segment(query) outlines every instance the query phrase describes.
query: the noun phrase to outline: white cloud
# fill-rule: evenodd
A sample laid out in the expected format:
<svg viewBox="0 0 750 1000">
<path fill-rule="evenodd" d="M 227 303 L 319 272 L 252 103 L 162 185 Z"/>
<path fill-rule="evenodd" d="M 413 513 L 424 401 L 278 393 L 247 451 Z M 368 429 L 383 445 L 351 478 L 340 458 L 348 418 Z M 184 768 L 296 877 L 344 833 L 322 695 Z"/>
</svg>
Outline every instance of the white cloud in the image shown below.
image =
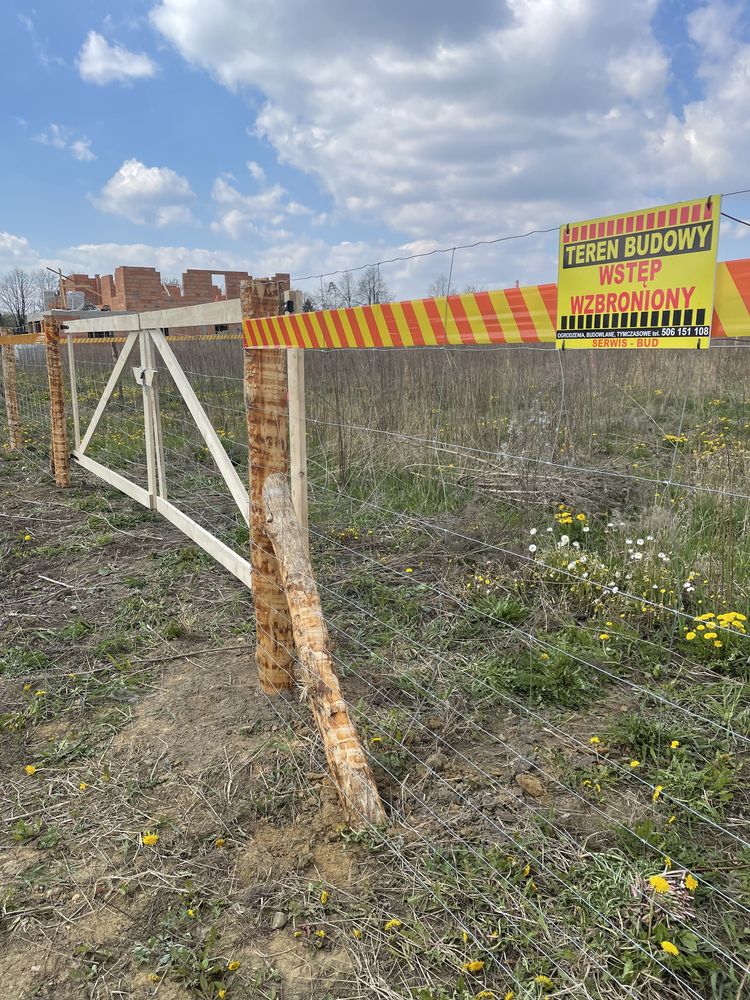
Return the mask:
<svg viewBox="0 0 750 1000">
<path fill-rule="evenodd" d="M 476 0 L 469 6 L 446 0 L 406 4 L 401 0 L 364 0 L 356 5 L 334 0 L 312 8 L 303 0 L 282 0 L 271 6 L 258 0 L 228 0 L 209 6 L 201 0 L 159 0 L 152 12 L 152 22 L 192 65 L 203 67 L 228 89 L 266 96 L 256 120 L 256 133 L 275 149 L 279 160 L 316 176 L 344 217 L 380 222 L 413 239 L 434 235 L 442 240 L 505 233 L 694 194 L 706 187 L 747 186 L 737 181 L 750 155 L 749 61 L 736 20 L 723 16 L 728 7 L 714 0 L 701 6 L 691 19 L 697 80 L 705 92 L 702 99 L 675 111 L 670 102 L 670 59 L 651 26 L 659 0 Z M 293 24 L 305 43 L 290 60 L 288 25 Z"/>
<path fill-rule="evenodd" d="M 13 267 L 35 267 L 39 265 L 39 256 L 33 249 L 27 239 L 7 232 L 0 231 L 0 272 Z"/>
<path fill-rule="evenodd" d="M 76 64 L 82 79 L 87 82 L 102 85 L 114 82 L 130 82 L 137 79 L 148 78 L 154 76 L 158 67 L 146 53 L 135 53 L 122 46 L 115 44 L 111 45 L 101 34 L 92 30 L 88 34 L 76 59 Z"/>
<path fill-rule="evenodd" d="M 62 151 L 68 150 L 77 161 L 95 161 L 96 157 L 91 148 L 91 140 L 84 136 L 74 139 L 72 130 L 65 126 L 52 122 L 47 130 L 33 137 L 34 141 L 47 145 Z"/>
<path fill-rule="evenodd" d="M 116 173 L 107 181 L 99 195 L 91 198 L 95 206 L 102 211 L 122 216 L 135 223 L 161 226 L 192 222 L 192 215 L 189 206 L 195 197 L 188 180 L 168 167 L 148 167 L 136 158 L 125 161 Z"/>
<path fill-rule="evenodd" d="M 268 185 L 265 180 L 265 172 L 251 160 L 247 165 L 251 173 L 259 182 L 259 191 L 255 194 L 245 195 L 229 182 L 231 175 L 226 175 L 215 180 L 212 191 L 212 198 L 219 207 L 218 217 L 211 226 L 215 231 L 224 233 L 233 239 L 251 234 L 267 238 L 278 238 L 285 232 L 279 228 L 287 217 L 293 216 L 312 215 L 311 210 L 297 202 L 286 200 L 287 191 L 279 183 Z"/>
</svg>

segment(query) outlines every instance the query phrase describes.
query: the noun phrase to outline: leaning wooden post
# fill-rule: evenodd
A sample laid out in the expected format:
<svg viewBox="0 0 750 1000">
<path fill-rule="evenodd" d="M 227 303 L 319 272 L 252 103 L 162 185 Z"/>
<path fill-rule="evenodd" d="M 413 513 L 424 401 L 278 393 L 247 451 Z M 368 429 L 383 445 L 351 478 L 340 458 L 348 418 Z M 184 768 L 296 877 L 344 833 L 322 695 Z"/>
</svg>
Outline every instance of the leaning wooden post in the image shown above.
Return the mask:
<svg viewBox="0 0 750 1000">
<path fill-rule="evenodd" d="M 23 443 L 23 439 L 17 385 L 17 372 L 15 348 L 12 344 L 2 344 L 2 365 L 5 401 L 9 434 L 9 443 L 11 450 L 21 450 Z"/>
<path fill-rule="evenodd" d="M 70 487 L 71 480 L 64 399 L 64 389 L 60 351 L 60 338 L 57 324 L 51 316 L 45 316 L 43 323 L 43 329 L 46 348 L 46 360 L 50 400 L 52 463 L 56 484 L 61 487 Z"/>
<path fill-rule="evenodd" d="M 266 527 L 273 544 L 289 608 L 303 686 L 323 742 L 332 777 L 352 820 L 359 819 L 374 825 L 385 823 L 386 817 L 373 775 L 342 694 L 329 649 L 329 638 L 311 565 L 306 549 L 306 537 L 296 516 L 286 476 L 275 474 L 267 477 L 263 489 Z"/>
<path fill-rule="evenodd" d="M 260 688 L 264 693 L 273 694 L 292 689 L 294 681 L 294 643 L 286 600 L 272 543 L 267 533 L 263 503 L 263 488 L 268 475 L 275 473 L 289 475 L 287 374 L 285 349 L 252 348 L 245 351 L 245 396 L 249 452 L 250 539 L 252 574 L 252 589 L 256 620 L 256 660 Z M 273 316 L 279 313 L 278 282 L 249 281 L 242 282 L 241 293 L 243 319 Z"/>
</svg>

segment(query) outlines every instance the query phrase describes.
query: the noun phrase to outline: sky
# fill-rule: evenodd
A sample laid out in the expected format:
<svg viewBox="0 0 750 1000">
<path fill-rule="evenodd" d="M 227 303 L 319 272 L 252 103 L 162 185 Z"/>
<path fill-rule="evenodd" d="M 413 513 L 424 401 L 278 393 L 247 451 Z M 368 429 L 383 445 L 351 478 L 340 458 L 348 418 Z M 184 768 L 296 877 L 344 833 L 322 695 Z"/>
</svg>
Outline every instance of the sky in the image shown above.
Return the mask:
<svg viewBox="0 0 750 1000">
<path fill-rule="evenodd" d="M 4 52 L 0 75 L 3 152 L 0 162 L 0 273 L 11 267 L 60 266 L 65 272 L 108 273 L 121 263 L 157 267 L 165 278 L 178 277 L 186 267 L 246 270 L 257 276 L 290 271 L 297 287 L 313 290 L 319 280 L 308 275 L 558 227 L 563 223 L 750 187 L 750 3 L 674 0 L 414 0 L 274 0 L 133 0 L 125 5 L 103 0 L 44 0 L 33 5 L 5 0 L 0 15 Z M 433 279 L 450 274 L 452 286 L 496 287 L 556 280 L 557 236 L 555 231 L 381 265 L 381 274 L 394 296 L 424 295 Z M 750 228 L 724 219 L 719 257 L 750 257 Z M 750 222 L 750 194 L 725 198 L 723 210 Z"/>
</svg>

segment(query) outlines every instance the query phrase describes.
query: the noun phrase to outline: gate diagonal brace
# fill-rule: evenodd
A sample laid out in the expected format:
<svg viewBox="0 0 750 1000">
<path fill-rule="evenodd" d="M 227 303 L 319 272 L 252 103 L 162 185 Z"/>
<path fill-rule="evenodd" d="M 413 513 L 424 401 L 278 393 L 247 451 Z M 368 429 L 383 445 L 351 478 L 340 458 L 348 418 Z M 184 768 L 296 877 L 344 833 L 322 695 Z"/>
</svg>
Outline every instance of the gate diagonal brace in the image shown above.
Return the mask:
<svg viewBox="0 0 750 1000">
<path fill-rule="evenodd" d="M 152 386 L 154 377 L 157 373 L 157 370 L 143 367 L 133 367 L 132 371 L 135 379 L 138 384 L 149 388 Z"/>
</svg>

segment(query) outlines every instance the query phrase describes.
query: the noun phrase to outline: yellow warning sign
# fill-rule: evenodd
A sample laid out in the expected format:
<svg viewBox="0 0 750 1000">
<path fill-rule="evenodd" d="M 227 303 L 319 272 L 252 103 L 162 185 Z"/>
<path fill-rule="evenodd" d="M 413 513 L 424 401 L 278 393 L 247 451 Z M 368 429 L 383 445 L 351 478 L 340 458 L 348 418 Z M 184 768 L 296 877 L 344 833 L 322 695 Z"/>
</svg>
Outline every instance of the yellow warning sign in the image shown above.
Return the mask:
<svg viewBox="0 0 750 1000">
<path fill-rule="evenodd" d="M 709 346 L 713 310 L 720 209 L 720 194 L 706 198 L 562 226 L 559 240 L 558 297 L 556 342 L 559 348 L 700 348 Z"/>
</svg>

